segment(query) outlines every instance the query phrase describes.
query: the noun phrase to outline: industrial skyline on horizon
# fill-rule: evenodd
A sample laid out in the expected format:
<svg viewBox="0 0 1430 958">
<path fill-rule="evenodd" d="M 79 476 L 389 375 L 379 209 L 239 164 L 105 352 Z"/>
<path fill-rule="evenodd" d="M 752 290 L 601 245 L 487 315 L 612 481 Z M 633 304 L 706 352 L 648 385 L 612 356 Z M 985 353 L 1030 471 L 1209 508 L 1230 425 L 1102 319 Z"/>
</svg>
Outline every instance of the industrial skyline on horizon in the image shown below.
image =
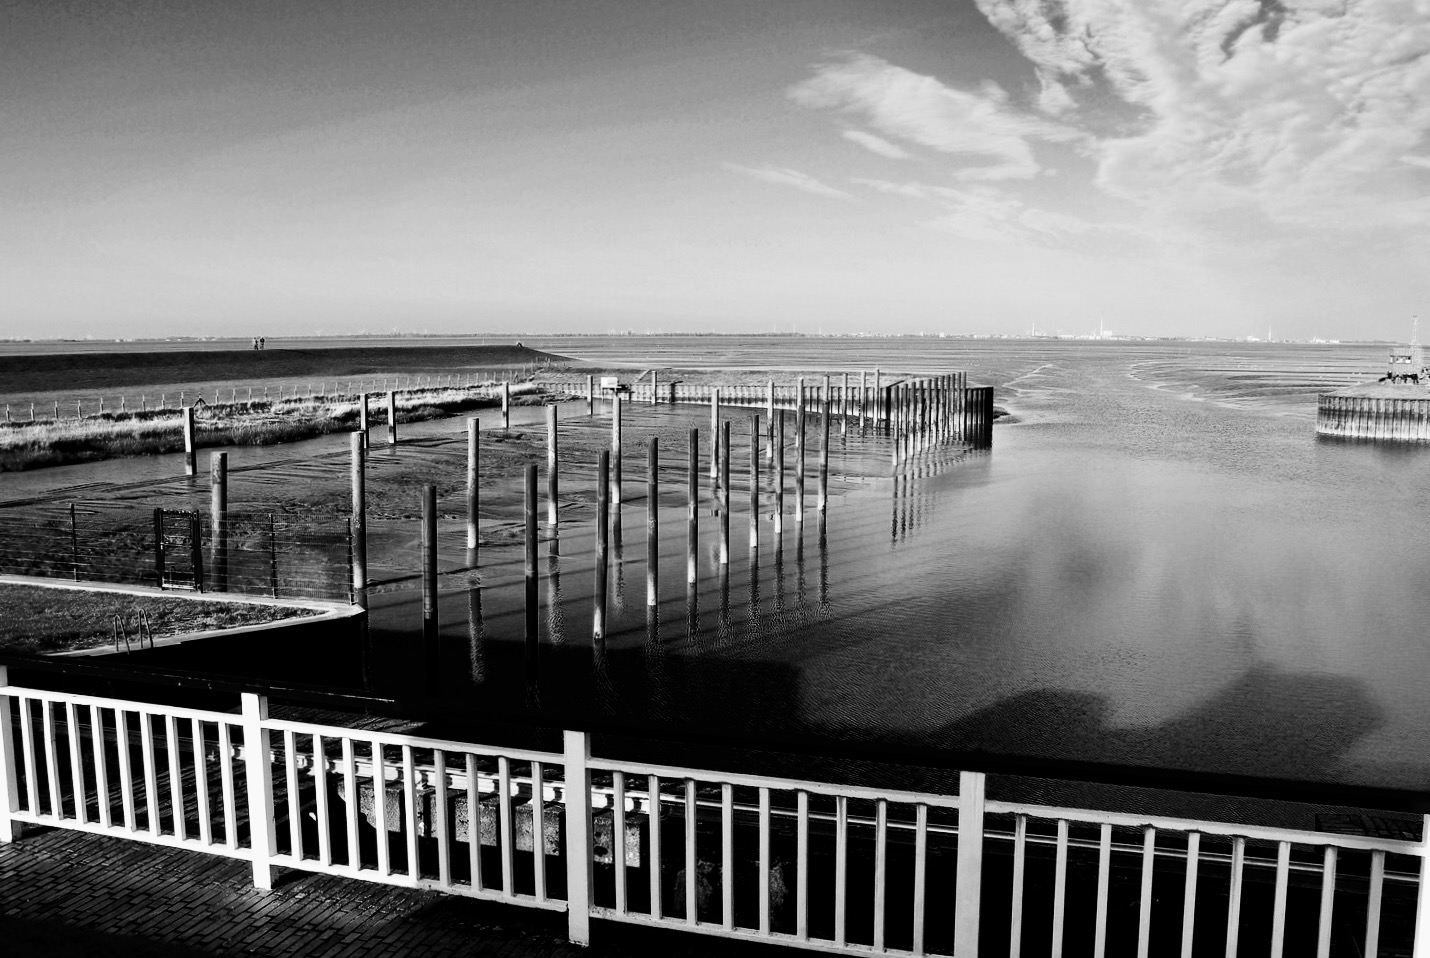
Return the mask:
<svg viewBox="0 0 1430 958">
<path fill-rule="evenodd" d="M 0 41 L 0 117 L 9 133 L 0 193 L 8 229 L 0 234 L 0 337 L 119 338 L 220 335 L 253 327 L 351 334 L 373 329 L 527 328 L 532 334 L 677 327 L 757 334 L 770 329 L 1002 335 L 1098 327 L 1134 336 L 1276 337 L 1401 340 L 1425 293 L 1430 244 L 1430 20 L 1395 0 L 1331 4 L 1155 0 L 1130 6 L 1102 0 L 912 0 L 896 5 L 838 0 L 704 4 L 647 0 L 457 4 L 441 0 L 298 7 L 268 1 L 222 7 L 153 0 L 140 4 L 18 4 Z"/>
</svg>

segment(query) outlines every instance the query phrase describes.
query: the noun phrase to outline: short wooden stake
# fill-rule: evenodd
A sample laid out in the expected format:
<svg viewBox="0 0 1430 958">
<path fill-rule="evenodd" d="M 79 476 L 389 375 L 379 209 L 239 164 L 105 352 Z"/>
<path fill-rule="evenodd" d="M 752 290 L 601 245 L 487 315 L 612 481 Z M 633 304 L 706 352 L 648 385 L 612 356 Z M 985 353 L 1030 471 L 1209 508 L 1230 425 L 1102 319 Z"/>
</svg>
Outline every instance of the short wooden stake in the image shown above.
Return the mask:
<svg viewBox="0 0 1430 958">
<path fill-rule="evenodd" d="M 653 436 L 649 439 L 648 454 L 647 500 L 647 609 L 655 609 L 658 604 L 659 526 L 658 438 Z"/>
<path fill-rule="evenodd" d="M 466 476 L 467 548 L 472 551 L 478 549 L 479 463 L 479 418 L 468 418 L 467 423 L 468 451 Z"/>
<path fill-rule="evenodd" d="M 194 411 L 192 406 L 185 406 L 183 410 L 183 428 L 185 452 L 185 461 L 186 475 L 191 476 L 196 475 L 196 441 Z"/>
<path fill-rule="evenodd" d="M 351 442 L 351 486 L 352 508 L 353 573 L 352 586 L 359 605 L 366 606 L 367 567 L 366 534 L 367 528 L 365 502 L 365 456 L 364 435 L 353 432 Z"/>
<path fill-rule="evenodd" d="M 210 519 L 213 584 L 215 591 L 226 592 L 228 583 L 228 517 L 227 494 L 227 453 L 219 452 L 211 455 L 210 483 L 211 501 Z"/>
</svg>

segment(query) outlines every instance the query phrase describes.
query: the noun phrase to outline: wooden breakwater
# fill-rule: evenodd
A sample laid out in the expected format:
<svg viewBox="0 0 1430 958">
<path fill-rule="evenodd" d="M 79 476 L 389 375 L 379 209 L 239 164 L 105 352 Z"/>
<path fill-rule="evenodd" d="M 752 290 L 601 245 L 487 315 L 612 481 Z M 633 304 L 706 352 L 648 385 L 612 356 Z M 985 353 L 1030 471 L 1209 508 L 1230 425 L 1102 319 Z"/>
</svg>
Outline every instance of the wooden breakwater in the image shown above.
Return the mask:
<svg viewBox="0 0 1430 958">
<path fill-rule="evenodd" d="M 1389 441 L 1430 442 L 1430 394 L 1418 393 L 1405 395 L 1323 394 L 1319 396 L 1316 428 L 1319 435 L 1362 440 Z"/>
</svg>

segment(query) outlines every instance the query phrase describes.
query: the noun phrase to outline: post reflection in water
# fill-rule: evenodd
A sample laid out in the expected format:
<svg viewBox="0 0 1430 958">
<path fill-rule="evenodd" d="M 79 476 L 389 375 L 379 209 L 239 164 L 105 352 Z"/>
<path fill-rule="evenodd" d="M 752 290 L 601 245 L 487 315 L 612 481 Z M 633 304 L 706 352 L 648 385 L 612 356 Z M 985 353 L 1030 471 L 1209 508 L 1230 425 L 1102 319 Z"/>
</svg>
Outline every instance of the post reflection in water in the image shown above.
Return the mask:
<svg viewBox="0 0 1430 958">
<path fill-rule="evenodd" d="M 469 667 L 471 681 L 475 685 L 483 684 L 485 677 L 485 645 L 486 635 L 482 607 L 480 576 L 474 573 L 469 575 L 467 603 L 468 615 Z"/>
<path fill-rule="evenodd" d="M 796 587 L 795 606 L 797 611 L 804 612 L 807 608 L 807 593 L 806 572 L 804 554 L 804 524 L 797 524 L 796 533 L 795 565 L 796 575 Z"/>
<path fill-rule="evenodd" d="M 621 540 L 619 536 L 619 521 L 617 520 L 614 527 L 611 546 L 615 561 L 615 572 L 614 591 L 610 598 L 612 606 L 614 612 L 619 613 L 623 611 L 625 598 L 625 575 L 623 549 Z M 618 516 L 620 510 L 617 510 L 612 514 Z"/>
<path fill-rule="evenodd" d="M 686 599 L 686 628 L 688 645 L 692 650 L 699 649 L 700 618 L 699 614 L 698 583 L 694 580 L 687 582 Z"/>
<path fill-rule="evenodd" d="M 775 581 L 774 610 L 777 617 L 783 614 L 785 610 L 784 554 L 782 537 L 778 536 L 774 539 L 774 559 L 773 568 Z"/>
<path fill-rule="evenodd" d="M 818 541 L 819 569 L 819 580 L 818 607 L 821 614 L 828 614 L 829 610 L 828 587 L 828 559 L 826 529 L 824 524 L 821 520 Z"/>
<path fill-rule="evenodd" d="M 760 597 L 760 554 L 758 545 L 752 545 L 750 551 L 748 573 L 748 610 L 749 632 L 751 637 L 758 633 L 761 623 L 761 616 L 759 607 Z"/>
<path fill-rule="evenodd" d="M 548 633 L 551 643 L 559 645 L 565 643 L 564 624 L 564 613 L 562 607 L 562 597 L 560 585 L 560 569 L 561 565 L 559 553 L 555 545 L 557 537 L 553 536 L 553 549 L 548 556 L 547 597 L 547 623 Z"/>
<path fill-rule="evenodd" d="M 650 708 L 656 716 L 668 716 L 670 713 L 665 676 L 666 669 L 665 656 L 659 637 L 659 620 L 658 607 L 652 607 L 646 625 L 647 634 L 643 652 L 645 677 L 648 684 Z"/>
<path fill-rule="evenodd" d="M 717 621 L 717 628 L 720 644 L 729 642 L 731 629 L 730 612 L 730 579 L 728 563 L 720 563 L 719 568 L 719 590 L 720 596 L 719 615 Z"/>
</svg>

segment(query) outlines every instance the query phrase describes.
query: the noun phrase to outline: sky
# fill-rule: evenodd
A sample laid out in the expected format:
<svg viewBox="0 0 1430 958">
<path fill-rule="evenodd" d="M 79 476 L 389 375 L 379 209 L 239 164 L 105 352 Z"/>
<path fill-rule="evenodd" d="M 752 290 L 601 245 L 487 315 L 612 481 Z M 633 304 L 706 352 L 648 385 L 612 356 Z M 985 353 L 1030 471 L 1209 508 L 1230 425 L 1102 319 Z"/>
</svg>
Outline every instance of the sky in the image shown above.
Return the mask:
<svg viewBox="0 0 1430 958">
<path fill-rule="evenodd" d="M 1430 0 L 888 0 L 581 0 L 314 2 L 44 1 L 0 6 L 0 337 L 277 336 L 369 332 L 729 332 L 1018 334 L 1026 332 L 1407 339 L 1414 315 L 1430 316 Z"/>
</svg>

